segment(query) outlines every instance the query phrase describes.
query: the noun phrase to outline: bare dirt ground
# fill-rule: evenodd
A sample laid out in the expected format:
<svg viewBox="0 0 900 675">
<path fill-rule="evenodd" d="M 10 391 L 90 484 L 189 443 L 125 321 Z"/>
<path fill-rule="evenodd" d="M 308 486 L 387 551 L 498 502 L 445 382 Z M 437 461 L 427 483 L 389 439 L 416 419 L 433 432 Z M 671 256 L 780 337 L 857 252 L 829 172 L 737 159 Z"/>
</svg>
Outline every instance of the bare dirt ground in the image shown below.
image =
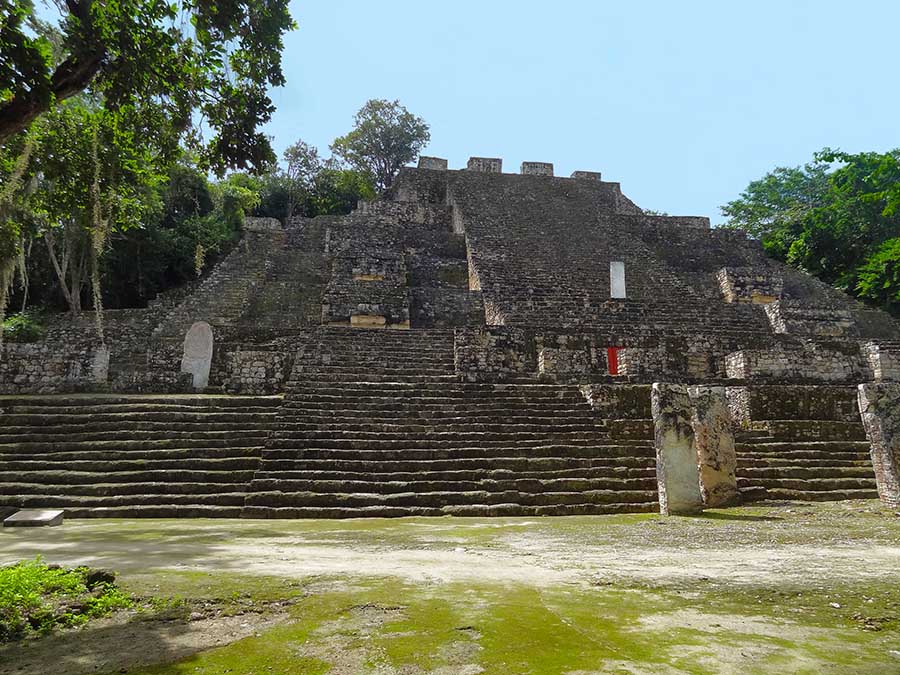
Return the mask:
<svg viewBox="0 0 900 675">
<path fill-rule="evenodd" d="M 63 565 L 87 564 L 117 570 L 125 587 L 140 597 L 183 597 L 215 609 L 168 622 L 121 616 L 75 631 L 0 649 L 0 673 L 156 672 L 160 673 L 275 672 L 296 673 L 676 673 L 771 672 L 900 673 L 900 517 L 871 501 L 825 504 L 790 504 L 722 510 L 687 519 L 644 515 L 532 519 L 421 519 L 336 521 L 98 520 L 67 521 L 61 528 L 0 531 L 0 565 L 38 556 Z M 257 605 L 232 617 L 239 596 Z M 247 661 L 251 642 L 256 661 Z"/>
</svg>

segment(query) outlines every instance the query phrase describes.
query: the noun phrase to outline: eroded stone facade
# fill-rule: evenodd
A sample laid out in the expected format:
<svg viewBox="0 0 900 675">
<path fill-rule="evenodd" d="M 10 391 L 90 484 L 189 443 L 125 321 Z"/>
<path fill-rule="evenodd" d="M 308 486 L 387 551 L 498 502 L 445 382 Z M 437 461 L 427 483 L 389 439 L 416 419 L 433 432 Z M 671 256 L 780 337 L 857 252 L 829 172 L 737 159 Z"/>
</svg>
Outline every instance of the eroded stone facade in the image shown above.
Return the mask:
<svg viewBox="0 0 900 675">
<path fill-rule="evenodd" d="M 93 392 L 161 394 L 198 391 L 243 396 L 286 395 L 279 423 L 254 461 L 268 462 L 244 508 L 247 515 L 348 515 L 378 510 L 387 515 L 454 513 L 593 513 L 626 509 L 679 512 L 746 499 L 856 498 L 874 495 L 874 473 L 856 460 L 868 448 L 855 392 L 858 384 L 900 382 L 900 329 L 890 317 L 765 256 L 760 245 L 738 232 L 711 228 L 708 218 L 647 215 L 599 172 L 575 171 L 570 178 L 554 177 L 552 164 L 524 162 L 520 174 L 503 173 L 499 158 L 472 157 L 464 170 L 449 170 L 445 159 L 422 156 L 418 168 L 403 169 L 386 194 L 346 215 L 291 220 L 249 219 L 240 243 L 198 283 L 165 295 L 145 309 L 106 312 L 106 344 L 100 344 L 92 317 L 58 319 L 40 344 L 2 346 L 0 394 Z M 435 474 L 398 496 L 374 490 L 375 497 L 331 496 L 323 484 L 278 477 L 281 469 L 341 475 L 348 462 L 360 465 L 348 482 L 363 491 L 362 476 Z M 463 471 L 466 478 L 432 504 L 421 492 Z M 867 397 L 863 416 L 877 409 L 881 449 L 894 417 Z M 185 339 L 195 324 L 208 327 L 201 340 Z M 831 461 L 838 451 L 857 461 L 850 467 Z M 881 469 L 879 481 L 888 483 L 894 469 Z"/>
</svg>

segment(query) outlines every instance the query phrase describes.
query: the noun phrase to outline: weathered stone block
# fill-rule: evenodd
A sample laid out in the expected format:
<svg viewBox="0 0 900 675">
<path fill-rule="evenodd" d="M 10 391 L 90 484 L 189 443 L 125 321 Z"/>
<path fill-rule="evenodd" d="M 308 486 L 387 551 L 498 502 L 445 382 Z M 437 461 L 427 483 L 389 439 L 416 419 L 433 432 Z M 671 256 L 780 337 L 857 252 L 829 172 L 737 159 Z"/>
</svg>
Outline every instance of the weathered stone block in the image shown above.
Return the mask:
<svg viewBox="0 0 900 675">
<path fill-rule="evenodd" d="M 498 158 L 472 157 L 468 161 L 467 166 L 467 170 L 489 173 L 502 173 L 502 159 Z"/>
<path fill-rule="evenodd" d="M 439 170 L 448 170 L 448 160 L 443 158 L 424 156 L 420 156 L 418 162 L 418 168 L 422 169 Z"/>
<path fill-rule="evenodd" d="M 584 350 L 542 348 L 538 355 L 538 372 L 545 375 L 560 374 L 580 374 L 587 373 L 590 369 L 590 361 L 589 354 Z"/>
<path fill-rule="evenodd" d="M 537 162 L 522 162 L 521 167 L 521 175 L 534 175 L 553 176 L 554 174 L 553 163 Z"/>
<path fill-rule="evenodd" d="M 900 383 L 879 383 L 859 385 L 859 406 L 862 419 L 870 444 L 870 449 L 879 496 L 882 502 L 890 508 L 900 508 Z"/>
<path fill-rule="evenodd" d="M 625 275 L 625 265 L 623 261 L 610 261 L 610 281 L 611 297 L 615 299 L 624 299 L 627 297 Z"/>
<path fill-rule="evenodd" d="M 191 327 L 184 338 L 181 372 L 191 374 L 193 378 L 193 389 L 204 389 L 208 384 L 213 351 L 213 334 L 211 326 L 205 322 L 196 322 Z"/>
<path fill-rule="evenodd" d="M 570 177 L 574 179 L 588 180 L 601 181 L 602 177 L 600 172 L 582 171 L 579 170 L 572 173 Z"/>
<path fill-rule="evenodd" d="M 745 267 L 726 267 L 719 270 L 717 274 L 717 280 L 725 302 L 736 303 L 769 304 L 779 299 L 783 290 L 783 280 L 781 276 L 764 269 Z"/>
<path fill-rule="evenodd" d="M 28 527 L 57 526 L 63 523 L 64 515 L 64 510 L 21 510 L 3 520 L 3 527 Z"/>
<path fill-rule="evenodd" d="M 735 444 L 729 405 L 724 387 L 692 386 L 688 390 L 692 406 L 692 425 L 697 459 L 699 467 L 699 476 L 701 493 L 705 506 L 716 507 L 735 504 L 739 499 L 736 477 L 736 461 Z"/>
<path fill-rule="evenodd" d="M 873 378 L 877 381 L 900 381 L 900 346 L 895 343 L 887 344 L 881 344 L 873 341 L 865 344 L 863 348 L 866 357 L 872 370 Z"/>
<path fill-rule="evenodd" d="M 660 508 L 660 512 L 665 515 L 695 513 L 703 509 L 703 500 L 700 490 L 699 472 L 692 420 L 692 402 L 686 385 L 654 383 L 652 387 L 651 404 L 654 427 L 654 443 L 656 451 L 656 466 Z"/>
</svg>

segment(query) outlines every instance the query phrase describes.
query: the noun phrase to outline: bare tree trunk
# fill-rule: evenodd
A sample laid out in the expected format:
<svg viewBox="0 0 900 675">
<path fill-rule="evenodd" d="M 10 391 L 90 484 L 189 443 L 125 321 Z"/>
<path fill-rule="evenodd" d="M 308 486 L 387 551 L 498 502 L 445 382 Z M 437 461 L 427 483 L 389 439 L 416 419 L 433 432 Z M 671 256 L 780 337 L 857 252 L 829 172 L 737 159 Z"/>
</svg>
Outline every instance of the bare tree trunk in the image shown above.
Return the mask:
<svg viewBox="0 0 900 675">
<path fill-rule="evenodd" d="M 52 230 L 48 230 L 42 235 L 63 296 L 72 314 L 79 314 L 81 310 L 81 290 L 84 282 L 85 250 L 75 251 L 78 247 L 77 234 L 72 233 L 77 227 L 73 225 L 66 225 L 63 240 L 62 251 L 57 252 L 57 239 Z M 72 264 L 73 255 L 78 256 L 78 264 Z"/>
</svg>

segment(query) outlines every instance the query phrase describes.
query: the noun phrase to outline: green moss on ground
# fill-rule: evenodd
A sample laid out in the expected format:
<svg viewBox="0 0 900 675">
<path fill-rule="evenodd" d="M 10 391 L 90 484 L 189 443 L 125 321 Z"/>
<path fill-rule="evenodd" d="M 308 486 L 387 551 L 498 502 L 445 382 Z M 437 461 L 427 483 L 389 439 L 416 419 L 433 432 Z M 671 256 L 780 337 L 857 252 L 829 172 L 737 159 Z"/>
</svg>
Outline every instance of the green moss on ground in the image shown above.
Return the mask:
<svg viewBox="0 0 900 675">
<path fill-rule="evenodd" d="M 288 622 L 263 634 L 171 664 L 143 671 L 147 675 L 163 675 L 266 672 L 293 673 L 446 673 L 475 672 L 502 675 L 521 673 L 668 672 L 715 674 L 731 669 L 744 673 L 809 672 L 869 673 L 900 666 L 900 655 L 891 655 L 900 641 L 900 628 L 895 619 L 874 627 L 854 618 L 865 607 L 873 614 L 897 616 L 900 592 L 894 585 L 855 587 L 801 593 L 761 588 L 703 587 L 684 592 L 676 589 L 562 586 L 541 589 L 526 585 L 416 584 L 388 578 L 360 580 L 320 579 L 305 586 L 291 608 Z M 269 598 L 282 581 L 257 579 L 258 599 Z M 160 581 L 160 588 L 179 588 L 186 580 L 175 575 Z M 215 592 L 227 593 L 231 583 L 250 582 L 232 579 Z"/>
</svg>

